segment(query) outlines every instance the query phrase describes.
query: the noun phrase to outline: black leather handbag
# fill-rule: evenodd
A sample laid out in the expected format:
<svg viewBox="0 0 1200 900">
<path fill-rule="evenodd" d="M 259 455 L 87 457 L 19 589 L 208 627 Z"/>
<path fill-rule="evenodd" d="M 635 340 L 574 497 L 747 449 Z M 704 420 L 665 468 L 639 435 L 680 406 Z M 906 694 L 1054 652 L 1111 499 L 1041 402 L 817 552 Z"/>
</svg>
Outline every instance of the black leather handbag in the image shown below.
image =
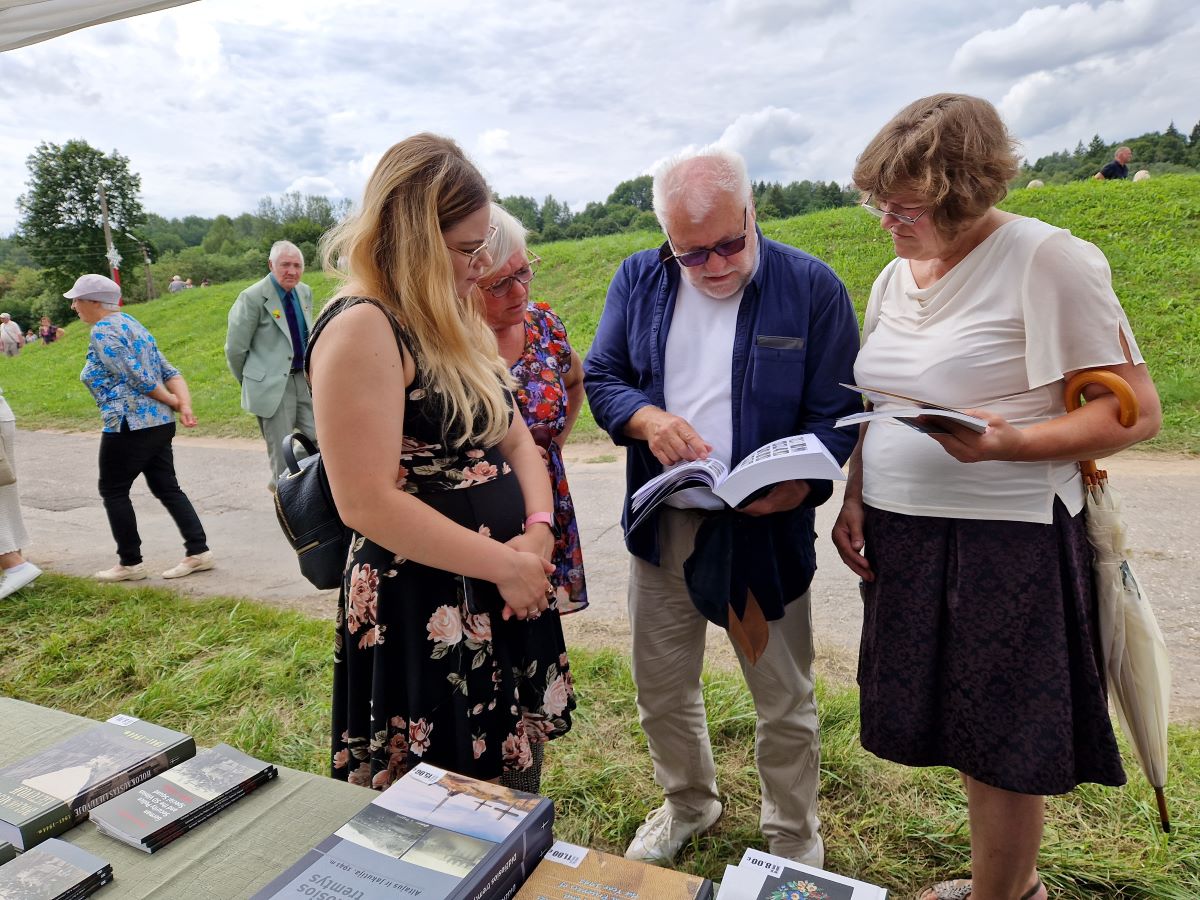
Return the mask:
<svg viewBox="0 0 1200 900">
<path fill-rule="evenodd" d="M 287 470 L 276 479 L 275 507 L 278 520 L 289 542 L 297 554 L 301 572 L 318 589 L 340 588 L 349 547 L 350 533 L 337 512 L 322 461 L 316 445 L 306 435 L 296 432 L 284 440 L 283 449 Z M 297 462 L 294 443 L 299 443 L 309 454 Z"/>
</svg>

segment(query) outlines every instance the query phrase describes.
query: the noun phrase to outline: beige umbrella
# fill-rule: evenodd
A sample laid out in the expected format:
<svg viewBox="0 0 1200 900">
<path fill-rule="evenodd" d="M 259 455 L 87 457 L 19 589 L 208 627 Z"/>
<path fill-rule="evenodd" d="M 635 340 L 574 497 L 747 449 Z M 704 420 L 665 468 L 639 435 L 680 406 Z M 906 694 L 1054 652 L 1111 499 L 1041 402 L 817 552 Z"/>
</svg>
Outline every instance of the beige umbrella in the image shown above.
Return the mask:
<svg viewBox="0 0 1200 900">
<path fill-rule="evenodd" d="M 1156 796 L 1163 832 L 1171 831 L 1164 792 L 1166 780 L 1168 706 L 1170 690 L 1169 662 L 1163 636 L 1147 599 L 1128 562 L 1129 550 L 1127 533 L 1122 519 L 1120 494 L 1109 484 L 1106 471 L 1098 469 L 1094 461 L 1081 461 L 1080 466 L 1087 490 L 1086 512 L 1088 538 L 1095 552 L 1094 571 L 1099 606 L 1100 634 L 1109 690 L 1121 725 Z M 1120 422 L 1130 428 L 1138 419 L 1138 402 L 1127 381 L 1105 370 L 1087 370 L 1072 377 L 1064 392 L 1068 412 L 1081 406 L 1081 388 L 1096 382 L 1109 389 L 1120 400 Z"/>
</svg>

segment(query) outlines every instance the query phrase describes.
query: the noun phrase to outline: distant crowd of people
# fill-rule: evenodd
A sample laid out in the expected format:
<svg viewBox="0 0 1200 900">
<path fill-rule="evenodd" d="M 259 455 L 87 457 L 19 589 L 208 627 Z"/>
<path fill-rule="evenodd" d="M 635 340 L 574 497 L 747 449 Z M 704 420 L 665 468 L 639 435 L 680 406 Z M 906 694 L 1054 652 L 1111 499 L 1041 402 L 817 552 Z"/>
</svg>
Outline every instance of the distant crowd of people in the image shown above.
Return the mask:
<svg viewBox="0 0 1200 900">
<path fill-rule="evenodd" d="M 587 360 L 573 350 L 561 317 L 529 295 L 540 265 L 519 222 L 491 201 L 492 189 L 451 139 L 420 133 L 387 149 L 367 184 L 360 207 L 325 238 L 324 265 L 341 286 L 316 318 L 299 248 L 284 240 L 271 247 L 267 276 L 241 292 L 229 312 L 224 355 L 267 445 L 271 486 L 283 471 L 282 444 L 296 430 L 318 441 L 337 509 L 351 533 L 336 620 L 330 766 L 334 777 L 381 790 L 419 761 L 536 791 L 546 743 L 569 733 L 577 701 L 560 618 L 589 604 L 578 530 L 562 452 L 586 394 L 596 421 L 626 453 L 625 541 L 630 555 L 628 600 L 637 709 L 664 802 L 647 816 L 626 850 L 627 857 L 664 865 L 723 814 L 700 682 L 708 621 L 726 625 L 754 702 L 762 832 L 772 853 L 820 867 L 825 859 L 818 809 L 820 759 L 809 586 L 815 569 L 814 509 L 833 496 L 830 480 L 782 481 L 735 511 L 703 487 L 678 493 L 631 530 L 631 495 L 667 467 L 707 457 L 733 466 L 765 443 L 813 433 L 850 472 L 832 542 L 861 587 L 865 614 L 859 665 L 862 745 L 904 766 L 954 766 L 966 786 L 972 879 L 936 883 L 922 900 L 1046 900 L 1037 866 L 1046 795 L 1125 781 L 1107 707 L 1078 460 L 1110 454 L 1154 435 L 1162 419 L 1157 394 L 1099 249 L 1058 227 L 997 208 L 1018 168 L 1013 139 L 989 102 L 945 93 L 911 103 L 882 128 L 858 157 L 853 179 L 896 252 L 871 288 L 861 329 L 844 283 L 825 261 L 762 235 L 744 159 L 725 148 L 690 149 L 661 165 L 652 188 L 663 244 L 631 255 L 615 271 Z M 82 378 L 101 411 L 100 488 L 119 562 L 95 577 L 108 582 L 146 578 L 128 487 L 140 473 L 179 526 L 186 556 L 163 577 L 180 577 L 214 565 L 203 526 L 175 477 L 170 446 L 177 423 L 197 425 L 186 382 L 142 325 L 118 307 L 120 288 L 102 275 L 84 275 L 66 295 L 91 332 Z M 863 405 L 850 383 L 939 400 L 987 420 L 983 434 L 954 423 L 931 435 L 884 417 L 853 431 L 834 424 Z M 1130 384 L 1142 407 L 1138 425 L 1122 428 L 1113 396 L 1096 387 L 1083 408 L 1067 414 L 1062 386 L 1078 370 L 1114 371 Z"/>
</svg>

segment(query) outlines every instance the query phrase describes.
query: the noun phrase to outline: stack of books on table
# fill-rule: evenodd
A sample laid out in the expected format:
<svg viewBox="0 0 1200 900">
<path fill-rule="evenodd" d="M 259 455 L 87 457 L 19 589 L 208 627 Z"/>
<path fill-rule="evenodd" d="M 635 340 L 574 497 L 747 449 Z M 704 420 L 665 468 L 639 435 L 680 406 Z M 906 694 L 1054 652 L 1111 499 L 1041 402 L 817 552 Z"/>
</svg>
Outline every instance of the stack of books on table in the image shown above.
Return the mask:
<svg viewBox="0 0 1200 900">
<path fill-rule="evenodd" d="M 107 862 L 67 842 L 53 838 L 44 841 L 37 847 L 20 854 L 17 858 L 0 866 L 0 898 L 8 900 L 73 900 L 89 896 L 112 880 L 112 868 Z"/>
<path fill-rule="evenodd" d="M 406 773 L 358 814 L 253 897 L 352 897 L 362 900 L 402 897 L 412 900 L 488 900 L 511 897 L 552 844 L 553 805 L 548 799 L 421 764 Z"/>
<path fill-rule="evenodd" d="M 253 758 L 230 746 L 222 743 L 137 786 L 91 810 L 90 819 L 101 832 L 151 854 L 178 838 L 277 775 L 276 767 Z"/>
<path fill-rule="evenodd" d="M 713 900 L 713 883 L 708 879 L 650 865 L 560 841 L 553 845 L 516 895 L 517 900 L 576 900 L 580 898 L 618 898 L 622 900 Z"/>
<path fill-rule="evenodd" d="M 737 867 L 727 866 L 720 887 L 719 900 L 827 900 L 887 900 L 887 891 L 880 887 L 753 849 L 747 849 Z"/>
<path fill-rule="evenodd" d="M 44 840 L 65 831 L 86 817 L 91 808 L 195 755 L 195 745 L 192 737 L 127 716 L 116 717 L 72 736 L 16 764 L 0 768 L 0 839 L 14 844 L 19 850 L 28 850 Z"/>
</svg>

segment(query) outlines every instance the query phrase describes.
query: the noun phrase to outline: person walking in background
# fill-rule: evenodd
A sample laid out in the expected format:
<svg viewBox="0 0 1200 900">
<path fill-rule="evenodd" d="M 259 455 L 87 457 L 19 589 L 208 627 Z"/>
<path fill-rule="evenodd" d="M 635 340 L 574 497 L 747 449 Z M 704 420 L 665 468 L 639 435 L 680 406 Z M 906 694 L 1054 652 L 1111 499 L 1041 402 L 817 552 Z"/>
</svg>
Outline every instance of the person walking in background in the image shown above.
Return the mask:
<svg viewBox="0 0 1200 900">
<path fill-rule="evenodd" d="M 141 580 L 147 577 L 134 510 L 129 494 L 134 479 L 143 474 L 151 492 L 167 509 L 184 539 L 185 556 L 180 563 L 162 573 L 164 578 L 176 578 L 213 568 L 214 560 L 198 515 L 178 483 L 173 462 L 172 441 L 176 431 L 175 413 L 188 429 L 197 425 L 186 381 L 161 353 L 153 337 L 135 318 L 119 310 L 120 286 L 106 276 L 91 274 L 81 276 L 65 295 L 80 319 L 91 326 L 86 362 L 79 378 L 95 398 L 103 423 L 99 452 L 99 490 L 117 547 L 119 564 L 94 574 L 96 579 L 106 582 Z"/>
<path fill-rule="evenodd" d="M 289 241 L 278 241 L 271 248 L 269 256 L 269 275 L 240 293 L 229 311 L 225 353 L 230 370 L 241 386 L 241 407 L 257 416 L 261 432 L 266 442 L 272 478 L 268 486 L 274 490 L 274 480 L 287 469 L 283 454 L 283 440 L 298 430 L 315 442 L 316 434 L 310 389 L 304 373 L 305 352 L 312 325 L 312 291 L 301 280 L 305 264 L 300 250 Z"/>
<path fill-rule="evenodd" d="M 184 290 L 186 286 L 181 276 L 177 274 L 172 276 L 172 278 L 167 287 L 168 293 L 176 293 Z"/>
<path fill-rule="evenodd" d="M 665 803 L 649 815 L 626 850 L 626 857 L 667 865 L 691 838 L 711 827 L 722 813 L 700 682 L 707 621 L 692 601 L 698 590 L 728 605 L 731 593 L 761 609 L 769 640 L 754 659 L 738 641 L 733 642 L 757 712 L 756 757 L 762 792 L 761 828 L 772 853 L 820 867 L 824 859 L 818 819 L 819 735 L 814 689 L 809 587 L 815 568 L 813 510 L 833 493 L 829 481 L 787 481 L 735 512 L 705 488 L 678 492 L 636 530 L 630 532 L 630 496 L 653 476 L 683 460 L 712 457 L 732 466 L 769 441 L 811 431 L 841 461 L 852 449 L 853 439 L 833 423 L 857 407 L 854 395 L 837 385 L 850 379 L 858 340 L 857 320 L 846 289 L 828 265 L 799 250 L 765 239 L 757 227 L 751 182 L 740 154 L 711 148 L 673 158 L 653 178 L 653 205 L 667 239 L 661 247 L 626 258 L 613 279 L 585 368 L 585 386 L 597 423 L 627 450 L 627 492 L 623 516 L 631 562 L 628 601 L 638 710 Z M 714 551 L 716 544 L 733 545 L 733 531 L 740 535 L 734 553 Z"/>
<path fill-rule="evenodd" d="M 492 203 L 491 222 L 497 231 L 488 248 L 493 263 L 481 274 L 478 284 L 489 325 L 496 337 L 500 352 L 516 384 L 515 398 L 520 411 L 547 464 L 553 490 L 555 543 L 551 581 L 556 590 L 552 608 L 562 615 L 584 609 L 588 603 L 578 525 L 566 475 L 562 451 L 584 401 L 582 365 L 568 340 L 565 325 L 547 303 L 530 303 L 530 287 L 540 260 L 527 252 L 525 227 L 499 204 Z"/>
<path fill-rule="evenodd" d="M 5 459 L 14 479 L 11 483 L 0 485 L 0 568 L 3 576 L 0 580 L 0 599 L 7 597 L 32 582 L 41 574 L 41 569 L 23 557 L 22 550 L 29 542 L 21 511 L 18 487 L 16 482 L 15 441 L 16 434 L 15 417 L 6 399 L 0 389 L 0 444 Z"/>
<path fill-rule="evenodd" d="M 1107 164 L 1093 176 L 1093 180 L 1115 180 L 1128 178 L 1128 164 L 1132 158 L 1132 150 L 1126 146 L 1122 146 L 1116 151 L 1114 159 Z"/>
<path fill-rule="evenodd" d="M 473 287 L 490 263 L 490 189 L 454 141 L 420 133 L 387 149 L 367 184 L 360 210 L 326 235 L 325 269 L 345 281 L 315 326 L 308 353 L 321 452 L 336 505 L 352 536 L 338 609 L 334 659 L 332 775 L 381 790 L 420 761 L 482 779 L 533 775 L 538 759 L 534 746 L 570 730 L 575 700 L 559 617 L 545 614 L 551 601 L 552 499 L 546 468 L 522 418 L 513 414 L 506 372 Z"/>
<path fill-rule="evenodd" d="M 938 883 L 921 900 L 1045 900 L 1037 868 L 1046 794 L 1064 794 L 1085 781 L 1117 786 L 1126 780 L 1108 711 L 1090 549 L 1084 524 L 1084 489 L 1076 460 L 1104 457 L 1156 434 L 1161 420 L 1160 401 L 1111 283 L 1111 273 L 1102 251 L 1059 228 L 997 209 L 1019 167 L 1014 142 L 992 104 L 971 96 L 941 93 L 907 105 L 872 139 L 857 161 L 852 179 L 865 196 L 864 206 L 891 235 L 896 255 L 875 281 L 866 308 L 863 345 L 854 368 L 855 383 L 963 409 L 988 421 L 983 434 L 944 420 L 947 434 L 922 434 L 895 420 L 879 419 L 861 427 L 833 540 L 844 563 L 863 580 L 864 622 L 859 664 L 862 745 L 884 759 L 912 766 L 949 766 L 959 770 L 966 789 L 973 879 Z M 1139 400 L 1141 419 L 1130 429 L 1119 425 L 1116 398 L 1099 386 L 1089 387 L 1085 407 L 1065 413 L 1064 384 L 1080 369 L 1105 368 L 1127 380 Z"/>
<path fill-rule="evenodd" d="M 16 357 L 26 342 L 26 337 L 19 324 L 12 320 L 11 315 L 6 312 L 0 314 L 0 347 L 6 357 Z"/>
</svg>

